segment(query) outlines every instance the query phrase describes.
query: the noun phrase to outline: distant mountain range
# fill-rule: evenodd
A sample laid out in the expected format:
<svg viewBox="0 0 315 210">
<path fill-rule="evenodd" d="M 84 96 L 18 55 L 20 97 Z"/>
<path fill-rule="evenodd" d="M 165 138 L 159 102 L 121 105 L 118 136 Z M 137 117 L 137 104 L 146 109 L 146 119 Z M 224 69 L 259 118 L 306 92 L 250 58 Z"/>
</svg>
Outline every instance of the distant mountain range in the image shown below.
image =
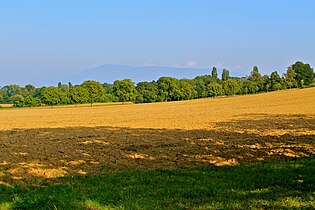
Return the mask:
<svg viewBox="0 0 315 210">
<path fill-rule="evenodd" d="M 120 80 L 128 78 L 135 82 L 156 80 L 163 76 L 167 76 L 174 77 L 179 79 L 183 78 L 192 79 L 197 76 L 204 75 L 210 75 L 213 68 L 181 68 L 175 67 L 153 66 L 134 66 L 122 65 L 106 64 L 98 67 L 87 69 L 79 73 L 67 76 L 64 81 L 70 81 L 74 84 L 80 84 L 86 80 L 94 80 L 99 81 L 102 83 L 106 82 L 108 83 L 112 83 L 116 80 Z M 230 76 L 240 77 L 244 76 L 242 74 L 230 71 Z M 221 74 L 222 69 L 218 69 L 219 77 Z"/>
</svg>

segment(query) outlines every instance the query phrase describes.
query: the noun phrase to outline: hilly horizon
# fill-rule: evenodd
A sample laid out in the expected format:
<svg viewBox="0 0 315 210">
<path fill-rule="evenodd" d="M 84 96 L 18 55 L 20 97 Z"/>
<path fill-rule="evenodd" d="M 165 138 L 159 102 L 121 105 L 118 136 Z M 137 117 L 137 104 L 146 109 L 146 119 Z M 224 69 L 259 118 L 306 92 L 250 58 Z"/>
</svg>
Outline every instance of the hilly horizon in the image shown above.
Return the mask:
<svg viewBox="0 0 315 210">
<path fill-rule="evenodd" d="M 109 64 L 105 64 L 97 67 L 87 69 L 75 74 L 69 75 L 65 78 L 63 82 L 71 81 L 74 84 L 80 84 L 86 80 L 94 80 L 98 81 L 102 83 L 112 83 L 116 80 L 129 79 L 136 83 L 143 81 L 150 81 L 157 80 L 161 77 L 167 76 L 172 77 L 179 79 L 185 78 L 188 79 L 192 79 L 198 76 L 211 74 L 212 68 L 194 68 L 178 67 L 156 66 L 133 66 L 129 65 Z M 235 77 L 242 77 L 246 75 L 239 73 L 230 71 L 230 76 Z M 220 78 L 222 69 L 218 69 L 218 74 Z"/>
<path fill-rule="evenodd" d="M 12 84 L 16 84 L 22 86 L 29 84 L 33 84 L 37 87 L 44 86 L 56 86 L 59 82 L 66 83 L 70 82 L 74 85 L 80 84 L 86 80 L 93 80 L 98 81 L 102 83 L 114 83 L 115 80 L 122 80 L 127 78 L 131 80 L 136 83 L 143 81 L 150 81 L 157 80 L 161 77 L 165 76 L 180 79 L 186 78 L 187 79 L 192 79 L 198 76 L 206 75 L 210 75 L 213 67 L 205 68 L 197 68 L 179 67 L 157 66 L 135 66 L 129 65 L 109 64 L 102 65 L 77 71 L 60 73 L 52 70 L 47 75 L 39 74 L 34 75 L 30 74 L 26 76 L 22 79 L 10 78 L 5 78 L 0 85 L 3 86 Z M 230 77 L 243 77 L 247 75 L 237 72 L 230 71 Z M 218 68 L 218 77 L 221 79 L 222 69 Z"/>
</svg>

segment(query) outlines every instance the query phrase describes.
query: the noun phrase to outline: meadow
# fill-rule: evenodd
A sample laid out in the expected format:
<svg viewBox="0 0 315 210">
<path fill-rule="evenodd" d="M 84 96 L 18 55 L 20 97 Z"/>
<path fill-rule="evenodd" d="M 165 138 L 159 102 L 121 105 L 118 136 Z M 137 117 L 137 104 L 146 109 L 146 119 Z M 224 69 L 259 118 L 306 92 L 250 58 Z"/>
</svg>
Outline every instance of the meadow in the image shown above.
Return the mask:
<svg viewBox="0 0 315 210">
<path fill-rule="evenodd" d="M 186 101 L 145 104 L 115 104 L 88 106 L 73 106 L 9 109 L 0 109 L 0 209 L 167 209 L 218 209 L 315 208 L 315 88 L 277 91 L 263 94 L 210 98 Z"/>
</svg>

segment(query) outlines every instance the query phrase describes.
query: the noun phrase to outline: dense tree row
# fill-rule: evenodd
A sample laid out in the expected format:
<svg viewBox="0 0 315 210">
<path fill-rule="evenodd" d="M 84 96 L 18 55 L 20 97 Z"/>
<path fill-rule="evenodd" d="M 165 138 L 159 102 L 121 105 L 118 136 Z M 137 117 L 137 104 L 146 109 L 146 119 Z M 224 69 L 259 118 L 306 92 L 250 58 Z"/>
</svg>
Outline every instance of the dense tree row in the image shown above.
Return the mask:
<svg viewBox="0 0 315 210">
<path fill-rule="evenodd" d="M 84 82 L 80 85 L 64 84 L 59 83 L 57 87 L 54 86 L 37 88 L 30 84 L 23 87 L 16 85 L 9 85 L 5 86 L 0 89 L 0 102 L 5 103 L 13 103 L 15 107 L 21 107 L 26 106 L 31 107 L 43 105 L 56 106 L 54 105 L 77 104 L 90 103 L 91 105 L 96 102 L 128 102 L 143 103 L 186 100 L 199 98 L 248 94 L 252 94 L 291 88 L 302 87 L 306 87 L 314 84 L 314 72 L 310 65 L 301 62 L 297 62 L 288 68 L 285 74 L 281 77 L 276 70 L 269 75 L 262 76 L 256 66 L 253 69 L 248 77 L 240 78 L 230 77 L 228 70 L 223 69 L 221 79 L 218 78 L 218 73 L 215 67 L 212 70 L 211 75 L 198 76 L 193 79 L 178 79 L 170 77 L 160 77 L 157 81 L 147 82 L 140 82 L 136 84 L 129 79 L 118 80 L 111 84 L 106 83 L 102 84 L 98 82 L 89 80 Z"/>
</svg>

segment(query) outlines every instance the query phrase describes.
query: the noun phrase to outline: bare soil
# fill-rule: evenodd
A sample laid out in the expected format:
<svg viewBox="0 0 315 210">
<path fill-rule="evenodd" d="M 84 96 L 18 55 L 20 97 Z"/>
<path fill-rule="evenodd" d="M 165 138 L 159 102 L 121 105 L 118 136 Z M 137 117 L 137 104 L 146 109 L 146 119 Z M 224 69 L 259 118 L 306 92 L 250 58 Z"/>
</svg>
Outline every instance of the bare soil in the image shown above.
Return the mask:
<svg viewBox="0 0 315 210">
<path fill-rule="evenodd" d="M 107 171 L 133 169 L 152 169 L 187 168 L 210 164 L 219 166 L 232 165 L 259 160 L 296 158 L 315 154 L 315 88 L 290 90 L 255 95 L 176 102 L 137 105 L 129 104 L 121 106 L 65 107 L 0 110 L 0 184 L 9 185 L 15 182 L 34 182 L 49 179 L 53 181 L 57 177 L 103 173 Z"/>
</svg>

